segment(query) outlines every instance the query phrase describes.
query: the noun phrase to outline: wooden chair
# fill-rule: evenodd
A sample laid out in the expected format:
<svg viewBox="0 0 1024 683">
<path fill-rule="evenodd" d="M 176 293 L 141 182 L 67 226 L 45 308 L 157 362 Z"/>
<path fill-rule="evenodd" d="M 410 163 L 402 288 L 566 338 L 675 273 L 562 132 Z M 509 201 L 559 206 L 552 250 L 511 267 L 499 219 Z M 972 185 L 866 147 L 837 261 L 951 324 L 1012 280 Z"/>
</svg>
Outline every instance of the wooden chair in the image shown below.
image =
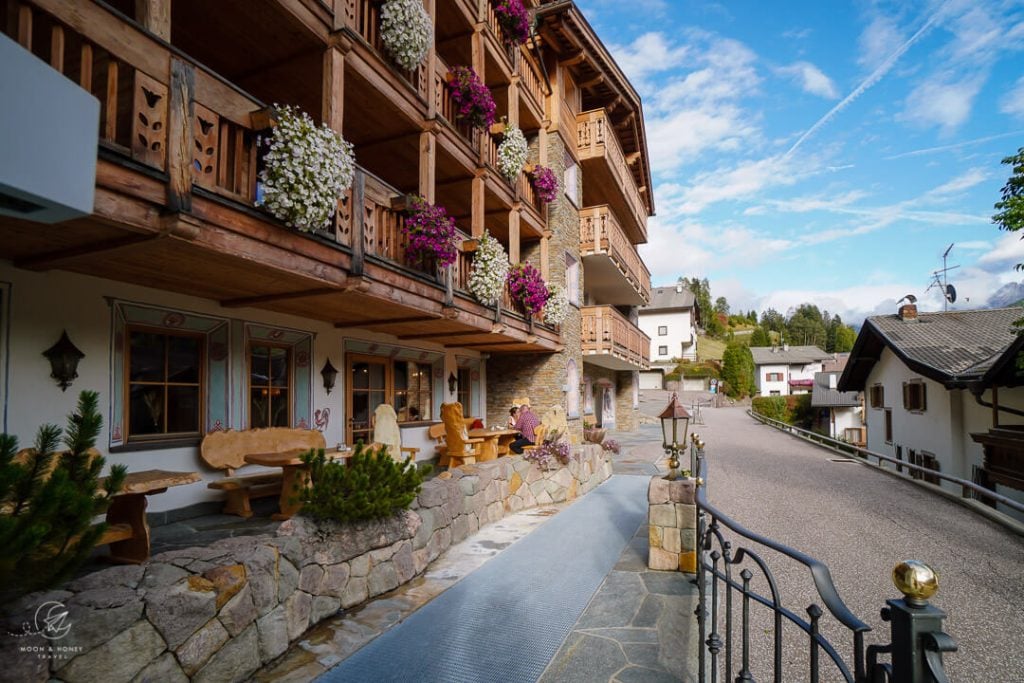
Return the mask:
<svg viewBox="0 0 1024 683">
<path fill-rule="evenodd" d="M 447 466 L 447 448 L 445 436 L 445 427 L 444 423 L 439 423 L 431 426 L 428 430 L 428 437 L 435 441 L 435 453 L 439 458 L 439 466 Z"/>
<path fill-rule="evenodd" d="M 524 451 L 529 450 L 536 450 L 544 442 L 544 438 L 547 428 L 544 424 L 539 424 L 534 428 L 535 440 L 534 444 L 523 446 Z"/>
<path fill-rule="evenodd" d="M 394 460 L 401 462 L 407 457 L 411 457 L 414 462 L 420 449 L 412 447 L 402 447 L 401 442 L 401 435 L 396 413 L 390 404 L 380 404 L 375 410 L 373 440 L 369 447 L 375 451 L 381 445 L 387 446 L 389 453 Z"/>
<path fill-rule="evenodd" d="M 463 464 L 474 463 L 481 454 L 480 450 L 483 439 L 469 437 L 462 411 L 462 405 L 457 402 L 441 404 L 441 415 L 445 430 L 445 450 L 441 465 L 451 467 L 457 467 Z"/>
</svg>

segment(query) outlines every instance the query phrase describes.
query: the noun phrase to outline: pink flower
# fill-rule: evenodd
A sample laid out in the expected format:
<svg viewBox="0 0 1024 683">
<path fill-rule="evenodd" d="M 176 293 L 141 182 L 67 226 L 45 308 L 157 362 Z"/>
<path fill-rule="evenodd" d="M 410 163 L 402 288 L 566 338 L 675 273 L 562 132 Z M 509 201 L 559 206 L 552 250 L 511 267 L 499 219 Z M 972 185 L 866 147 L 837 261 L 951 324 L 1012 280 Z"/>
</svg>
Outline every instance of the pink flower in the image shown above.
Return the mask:
<svg viewBox="0 0 1024 683">
<path fill-rule="evenodd" d="M 491 0 L 503 33 L 506 44 L 513 46 L 524 44 L 529 37 L 530 29 L 530 21 L 529 14 L 521 0 Z"/>
<path fill-rule="evenodd" d="M 554 172 L 550 168 L 538 165 L 534 169 L 531 175 L 532 183 L 537 192 L 538 197 L 545 203 L 550 203 L 556 200 L 558 196 L 559 184 Z"/>
<path fill-rule="evenodd" d="M 534 315 L 541 311 L 549 298 L 549 291 L 545 282 L 538 271 L 529 263 L 513 266 L 508 275 L 509 288 L 511 296 L 522 304 L 529 314 Z"/>
<path fill-rule="evenodd" d="M 471 67 L 455 66 L 450 69 L 447 75 L 446 84 L 454 106 L 454 114 L 457 120 L 464 121 L 477 128 L 488 128 L 496 121 L 496 106 L 490 91 Z"/>
<path fill-rule="evenodd" d="M 420 265 L 425 265 L 429 257 L 433 256 L 441 267 L 447 267 L 455 262 L 458 252 L 456 245 L 456 228 L 454 220 L 448 216 L 445 207 L 431 204 L 418 197 L 413 197 L 407 209 L 407 215 L 402 225 L 403 232 L 408 238 L 406 253 L 408 258 L 419 261 Z"/>
</svg>

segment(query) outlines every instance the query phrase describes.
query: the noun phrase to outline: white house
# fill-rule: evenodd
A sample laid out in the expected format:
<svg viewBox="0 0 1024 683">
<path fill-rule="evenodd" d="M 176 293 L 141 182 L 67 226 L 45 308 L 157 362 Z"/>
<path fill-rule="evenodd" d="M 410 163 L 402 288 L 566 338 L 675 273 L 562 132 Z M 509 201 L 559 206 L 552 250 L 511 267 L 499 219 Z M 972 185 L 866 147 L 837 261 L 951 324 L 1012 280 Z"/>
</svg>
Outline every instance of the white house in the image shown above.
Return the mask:
<svg viewBox="0 0 1024 683">
<path fill-rule="evenodd" d="M 1024 315 L 1024 308 L 1012 308 L 918 314 L 915 305 L 904 305 L 897 314 L 866 319 L 837 388 L 842 391 L 864 391 L 866 398 L 867 449 L 984 485 L 1012 498 L 1024 500 L 1024 374 L 1018 362 L 1024 339 L 1016 335 L 1012 324 Z M 943 483 L 949 490 L 959 493 L 961 488 Z"/>
<path fill-rule="evenodd" d="M 831 438 L 840 439 L 863 446 L 862 396 L 856 391 L 838 391 L 839 371 L 815 372 L 811 403 L 812 408 L 816 409 L 818 424 L 828 429 L 828 434 Z"/>
<path fill-rule="evenodd" d="M 780 347 L 754 347 L 750 349 L 753 357 L 758 394 L 764 396 L 778 395 L 782 396 L 811 393 L 814 383 L 814 374 L 823 371 L 823 361 L 834 359 L 832 355 L 815 346 L 792 346 L 784 345 Z"/>
<path fill-rule="evenodd" d="M 658 287 L 653 290 L 650 304 L 639 309 L 639 328 L 650 337 L 650 355 L 652 366 L 670 366 L 674 364 L 672 359 L 696 361 L 696 327 L 700 319 L 700 311 L 692 293 L 680 283 L 672 287 Z M 659 371 L 652 367 L 652 373 Z M 642 377 L 641 382 L 647 386 Z"/>
</svg>

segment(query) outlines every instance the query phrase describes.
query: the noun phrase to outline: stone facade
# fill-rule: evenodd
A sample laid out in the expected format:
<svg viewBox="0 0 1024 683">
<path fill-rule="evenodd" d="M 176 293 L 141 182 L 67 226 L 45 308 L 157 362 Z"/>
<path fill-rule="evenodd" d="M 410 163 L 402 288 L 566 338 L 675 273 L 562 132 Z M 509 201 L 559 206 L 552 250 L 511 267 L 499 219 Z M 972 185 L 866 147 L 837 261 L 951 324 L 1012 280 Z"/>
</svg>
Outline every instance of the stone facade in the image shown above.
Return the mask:
<svg viewBox="0 0 1024 683">
<path fill-rule="evenodd" d="M 494 355 L 487 362 L 487 424 L 505 424 L 509 408 L 516 397 L 528 396 L 535 412 L 542 414 L 554 405 L 560 405 L 568 411 L 566 386 L 570 359 L 576 364 L 578 378 L 582 376 L 581 314 L 578 307 L 571 306 L 569 315 L 561 325 L 563 350 L 554 354 L 536 354 Z M 567 255 L 581 265 L 577 269 L 579 276 L 578 291 L 583 291 L 580 245 L 579 211 L 562 192 L 558 199 L 547 206 L 549 231 L 548 246 L 547 281 L 566 286 Z M 557 133 L 547 135 L 547 164 L 560 180 L 564 177 L 566 153 L 565 144 Z M 523 244 L 521 259 L 542 270 L 540 242 Z M 582 440 L 582 415 L 575 415 L 568 418 L 570 439 L 576 444 Z M 538 151 L 535 143 L 531 151 L 532 161 L 537 161 Z M 578 386 L 568 387 L 568 391 L 580 391 Z M 582 172 L 576 176 L 582 183 Z"/>
<path fill-rule="evenodd" d="M 569 500 L 586 493 L 611 476 L 611 461 L 597 445 L 577 446 L 578 459 L 552 470 L 543 470 L 519 456 L 454 469 L 424 484 L 411 509 L 387 519 L 351 524 L 318 524 L 301 516 L 283 523 L 275 534 L 222 539 L 210 545 L 161 553 L 144 565 L 112 567 L 73 581 L 61 590 L 29 595 L 8 608 L 0 628 L 12 633 L 26 633 L 41 605 L 54 600 L 67 608 L 67 635 L 55 642 L 36 634 L 0 639 L 0 663 L 5 679 L 29 683 L 64 680 L 74 683 L 146 681 L 241 681 L 281 654 L 312 625 L 412 580 L 451 545 L 509 514 L 526 508 Z"/>
<path fill-rule="evenodd" d="M 649 551 L 648 566 L 652 569 L 696 573 L 696 525 L 695 480 L 688 478 L 670 481 L 662 477 L 652 477 L 648 489 L 649 507 Z"/>
<path fill-rule="evenodd" d="M 611 382 L 614 387 L 615 403 L 615 431 L 634 432 L 639 426 L 639 409 L 633 407 L 633 386 L 636 376 L 632 371 L 617 371 L 594 365 L 588 363 L 584 365 L 583 376 L 590 380 L 592 386 L 594 411 L 585 416 L 586 420 L 591 423 L 603 425 L 605 421 L 601 418 L 599 405 L 602 399 L 603 389 L 600 382 Z"/>
</svg>

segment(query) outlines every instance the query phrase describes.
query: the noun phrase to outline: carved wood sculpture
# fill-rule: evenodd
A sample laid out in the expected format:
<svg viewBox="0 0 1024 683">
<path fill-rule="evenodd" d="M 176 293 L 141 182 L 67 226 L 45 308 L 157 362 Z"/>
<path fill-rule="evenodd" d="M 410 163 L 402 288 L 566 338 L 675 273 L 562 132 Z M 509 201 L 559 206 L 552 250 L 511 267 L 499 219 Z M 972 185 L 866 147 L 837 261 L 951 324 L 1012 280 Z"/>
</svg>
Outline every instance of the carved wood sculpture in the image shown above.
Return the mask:
<svg viewBox="0 0 1024 683">
<path fill-rule="evenodd" d="M 441 466 L 457 467 L 469 463 L 475 463 L 480 454 L 480 449 L 483 439 L 473 439 L 468 436 L 468 432 L 462 410 L 462 403 L 454 402 L 441 404 L 441 416 L 445 427 L 446 449 L 442 459 Z"/>
<path fill-rule="evenodd" d="M 380 445 L 386 445 L 392 458 L 401 462 L 407 457 L 412 457 L 414 461 L 419 449 L 411 447 L 401 447 L 401 433 L 398 423 L 396 414 L 392 406 L 388 404 L 380 404 L 374 411 L 374 423 L 373 442 L 370 447 L 375 449 Z"/>
</svg>

